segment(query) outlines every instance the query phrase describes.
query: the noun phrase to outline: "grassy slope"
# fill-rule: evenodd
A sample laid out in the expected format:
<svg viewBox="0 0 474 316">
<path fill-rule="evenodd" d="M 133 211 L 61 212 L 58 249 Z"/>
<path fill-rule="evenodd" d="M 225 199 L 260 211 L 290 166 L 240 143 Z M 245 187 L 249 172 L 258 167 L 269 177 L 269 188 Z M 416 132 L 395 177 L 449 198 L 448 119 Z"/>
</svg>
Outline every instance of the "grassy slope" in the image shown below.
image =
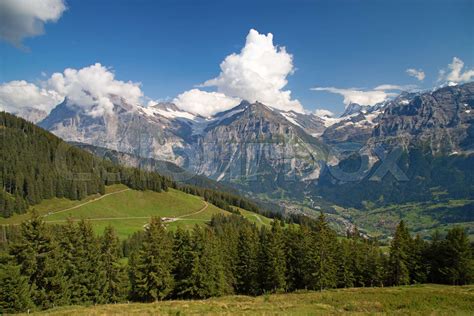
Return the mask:
<svg viewBox="0 0 474 316">
<path fill-rule="evenodd" d="M 113 193 L 102 198 L 98 195 L 91 196 L 81 201 L 74 201 L 56 198 L 43 201 L 34 207 L 44 218 L 45 222 L 56 223 L 64 223 L 68 218 L 75 219 L 90 219 L 97 233 L 101 233 L 106 226 L 110 224 L 115 227 L 120 237 L 124 238 L 136 231 L 142 229 L 151 216 L 168 217 L 178 217 L 183 216 L 180 220 L 166 224 L 173 230 L 179 225 L 189 228 L 197 224 L 202 224 L 210 220 L 213 214 L 221 213 L 225 214 L 229 213 L 210 204 L 203 210 L 206 205 L 202 198 L 171 189 L 167 192 L 137 191 L 128 189 L 122 185 L 114 185 L 106 188 L 106 194 Z M 6 219 L 0 218 L 0 224 L 18 224 L 29 218 L 29 214 L 22 214 Z M 77 207 L 71 210 L 63 211 L 72 207 Z"/>
<path fill-rule="evenodd" d="M 263 226 L 267 226 L 268 227 L 271 225 L 272 219 L 269 218 L 246 210 L 244 209 L 238 208 L 239 211 L 241 215 L 251 222 L 256 224 L 257 227 Z"/>
<path fill-rule="evenodd" d="M 379 314 L 383 313 L 404 315 L 408 314 L 465 315 L 471 315 L 474 310 L 474 286 L 455 287 L 438 285 L 424 285 L 390 288 L 365 288 L 332 290 L 321 292 L 305 292 L 289 294 L 278 294 L 255 297 L 239 296 L 232 296 L 192 301 L 165 301 L 156 303 L 144 304 L 135 303 L 131 304 L 103 305 L 91 307 L 64 307 L 42 312 L 48 315 L 111 315 L 115 314 L 164 315 L 219 315 L 223 314 L 252 315 L 272 315 L 279 314 L 290 315 L 340 314 L 344 312 Z"/>
</svg>

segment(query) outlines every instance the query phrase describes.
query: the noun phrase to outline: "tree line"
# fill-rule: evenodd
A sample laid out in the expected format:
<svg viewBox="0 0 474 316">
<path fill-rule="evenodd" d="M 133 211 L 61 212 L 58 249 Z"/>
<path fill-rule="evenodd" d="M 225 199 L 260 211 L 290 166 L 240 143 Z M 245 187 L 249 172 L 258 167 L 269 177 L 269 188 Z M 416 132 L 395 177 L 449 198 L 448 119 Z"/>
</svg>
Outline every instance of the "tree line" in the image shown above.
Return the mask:
<svg viewBox="0 0 474 316">
<path fill-rule="evenodd" d="M 287 224 L 275 219 L 270 227 L 258 227 L 241 216 L 235 214 L 230 216 L 216 215 L 207 226 L 196 226 L 191 230 L 178 229 L 174 232 L 167 230 L 159 218 L 152 218 L 145 230 L 134 234 L 121 243 L 113 228 L 108 226 L 101 236 L 96 236 L 88 221 L 70 222 L 64 225 L 46 225 L 37 215 L 22 224 L 15 237 L 10 239 L 0 257 L 0 312 L 15 312 L 75 304 L 100 304 L 130 301 L 149 302 L 170 299 L 197 299 L 230 294 L 257 295 L 273 292 L 289 292 L 301 289 L 316 290 L 350 287 L 389 286 L 430 282 L 453 284 L 466 284 L 473 281 L 473 258 L 471 246 L 463 228 L 453 228 L 443 238 L 437 233 L 429 243 L 418 237 L 411 237 L 403 221 L 398 225 L 388 253 L 383 252 L 376 241 L 363 238 L 355 231 L 342 239 L 329 226 L 323 214 L 316 219 L 307 219 L 299 225 Z"/>
</svg>

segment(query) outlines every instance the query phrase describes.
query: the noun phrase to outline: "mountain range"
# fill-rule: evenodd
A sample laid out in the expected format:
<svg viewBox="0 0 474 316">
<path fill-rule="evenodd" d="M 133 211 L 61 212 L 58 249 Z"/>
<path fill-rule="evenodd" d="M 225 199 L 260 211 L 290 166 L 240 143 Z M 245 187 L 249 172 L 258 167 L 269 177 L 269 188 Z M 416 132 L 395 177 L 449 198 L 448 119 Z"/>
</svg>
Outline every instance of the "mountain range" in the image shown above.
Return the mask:
<svg viewBox="0 0 474 316">
<path fill-rule="evenodd" d="M 283 201 L 320 201 L 349 205 L 360 205 L 364 201 L 381 201 L 381 194 L 387 204 L 395 201 L 378 191 L 391 190 L 395 193 L 411 188 L 421 177 L 425 179 L 423 187 L 403 197 L 398 197 L 397 202 L 432 198 L 426 193 L 439 185 L 442 190 L 451 187 L 463 187 L 462 193 L 448 191 L 447 196 L 473 197 L 473 181 L 464 176 L 453 182 L 433 181 L 418 173 L 433 173 L 433 161 L 446 160 L 445 169 L 453 168 L 464 175 L 469 174 L 473 155 L 474 82 L 461 85 L 445 87 L 426 92 L 406 93 L 372 107 L 351 103 L 340 117 L 319 117 L 314 114 L 279 110 L 259 102 L 251 103 L 242 101 L 238 106 L 210 117 L 204 117 L 181 110 L 174 103 L 160 103 L 145 107 L 129 104 L 126 100 L 112 96 L 114 111 L 103 116 L 94 117 L 66 99 L 37 124 L 67 141 L 90 145 L 145 159 L 169 162 L 190 174 L 204 176 L 255 197 Z M 345 187 L 360 187 L 360 183 L 377 184 L 377 193 L 365 192 L 358 197 L 353 192 L 342 198 L 337 192 Z M 393 179 L 397 171 L 406 172 L 416 164 L 418 171 L 406 176 L 416 178 Z M 400 151 L 392 166 L 384 166 L 395 149 Z M 380 165 L 387 170 L 375 182 L 373 174 Z M 128 159 L 128 164 L 138 166 L 137 160 Z M 449 164 L 454 160 L 464 163 Z"/>
</svg>

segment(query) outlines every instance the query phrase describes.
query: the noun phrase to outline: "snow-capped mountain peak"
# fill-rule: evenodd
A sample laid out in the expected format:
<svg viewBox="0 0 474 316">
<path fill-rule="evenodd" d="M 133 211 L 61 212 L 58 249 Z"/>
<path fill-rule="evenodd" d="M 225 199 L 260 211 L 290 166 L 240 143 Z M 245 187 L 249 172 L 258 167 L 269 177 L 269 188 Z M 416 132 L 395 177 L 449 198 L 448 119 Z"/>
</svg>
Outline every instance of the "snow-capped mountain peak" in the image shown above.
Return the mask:
<svg viewBox="0 0 474 316">
<path fill-rule="evenodd" d="M 145 107 L 141 107 L 141 111 L 145 114 L 149 116 L 162 116 L 169 119 L 181 118 L 189 120 L 196 120 L 196 115 L 182 110 L 178 108 L 175 104 L 171 103 L 160 103 Z"/>
</svg>

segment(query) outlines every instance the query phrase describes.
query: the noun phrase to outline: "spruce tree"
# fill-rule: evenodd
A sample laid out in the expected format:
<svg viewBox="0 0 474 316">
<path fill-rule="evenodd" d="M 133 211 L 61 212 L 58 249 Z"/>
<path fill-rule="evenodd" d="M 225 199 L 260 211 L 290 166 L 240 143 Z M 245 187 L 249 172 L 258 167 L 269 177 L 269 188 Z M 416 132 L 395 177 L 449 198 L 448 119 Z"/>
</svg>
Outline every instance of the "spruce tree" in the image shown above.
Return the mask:
<svg viewBox="0 0 474 316">
<path fill-rule="evenodd" d="M 20 266 L 13 263 L 11 259 L 5 256 L 5 257 L 0 258 L 0 314 L 14 313 L 19 312 L 25 312 L 34 306 L 30 296 L 30 287 L 28 283 L 28 278 L 20 273 Z"/>
<path fill-rule="evenodd" d="M 394 237 L 391 243 L 390 251 L 389 266 L 389 282 L 393 285 L 405 285 L 410 283 L 409 267 L 410 245 L 411 238 L 403 220 L 402 220 L 397 227 Z"/>
<path fill-rule="evenodd" d="M 13 245 L 10 250 L 10 254 L 15 258 L 16 262 L 20 267 L 21 274 L 27 277 L 31 288 L 31 297 L 36 306 L 40 308 L 49 308 L 67 303 L 68 301 L 68 291 L 61 254 L 56 242 L 53 239 L 50 231 L 36 212 L 34 212 L 31 219 L 25 222 L 21 226 L 21 233 L 19 241 Z"/>
<path fill-rule="evenodd" d="M 383 286 L 384 278 L 385 255 L 381 251 L 379 246 L 376 242 L 370 245 L 368 249 L 368 254 L 367 269 L 366 267 L 367 274 L 365 284 L 368 286 Z"/>
<path fill-rule="evenodd" d="M 305 275 L 307 268 L 305 265 L 305 256 L 308 250 L 311 246 L 309 228 L 305 225 L 298 226 L 294 224 L 290 225 L 285 233 L 285 243 L 286 263 L 287 270 L 286 274 L 287 290 L 292 291 L 305 288 Z"/>
<path fill-rule="evenodd" d="M 427 249 L 425 256 L 425 260 L 428 266 L 428 281 L 432 283 L 439 283 L 443 282 L 443 276 L 442 269 L 446 264 L 445 243 L 442 239 L 440 232 L 437 230 L 431 235 L 431 241 Z"/>
<path fill-rule="evenodd" d="M 114 228 L 110 225 L 105 228 L 104 233 L 101 239 L 101 253 L 106 282 L 107 282 L 107 293 L 105 298 L 105 302 L 112 303 L 123 301 L 126 295 L 127 289 L 127 282 L 124 268 L 120 263 L 120 243 Z"/>
<path fill-rule="evenodd" d="M 312 243 L 313 247 L 310 249 L 306 258 L 309 270 L 306 279 L 306 283 L 310 289 L 314 289 L 321 290 L 336 287 L 337 283 L 337 269 L 335 261 L 335 247 L 337 243 L 337 240 L 335 232 L 329 228 L 323 213 L 321 213 L 318 218 L 314 226 L 314 230 L 312 232 Z"/>
<path fill-rule="evenodd" d="M 134 265 L 131 270 L 132 295 L 142 301 L 158 301 L 168 297 L 173 289 L 174 281 L 172 273 L 173 265 L 173 246 L 172 239 L 165 229 L 160 219 L 153 217 L 148 225 L 145 236 L 145 239 L 141 248 L 132 263 Z"/>
<path fill-rule="evenodd" d="M 212 230 L 195 226 L 192 232 L 192 253 L 193 257 L 191 265 L 191 273 L 184 283 L 188 286 L 182 293 L 186 296 L 194 298 L 205 298 L 213 296 L 220 296 L 225 294 L 226 287 L 225 270 L 218 241 Z"/>
<path fill-rule="evenodd" d="M 442 271 L 446 279 L 450 284 L 457 285 L 461 285 L 468 284 L 474 280 L 474 262 L 471 248 L 468 237 L 463 228 L 459 227 L 454 227 L 448 231 L 445 244 L 445 252 L 446 264 L 443 268 Z"/>
<path fill-rule="evenodd" d="M 173 271 L 173 274 L 175 282 L 175 286 L 173 292 L 173 296 L 179 298 L 192 298 L 187 295 L 189 287 L 189 282 L 191 275 L 192 271 L 193 259 L 193 250 L 191 242 L 191 237 L 189 231 L 185 230 L 179 225 L 174 236 L 173 253 L 173 262 L 175 263 Z"/>
<path fill-rule="evenodd" d="M 224 273 L 226 282 L 226 286 L 223 290 L 223 294 L 230 294 L 234 293 L 236 282 L 236 273 L 238 258 L 238 253 L 239 231 L 244 227 L 248 225 L 248 222 L 241 216 L 233 214 L 229 216 L 219 214 L 212 217 L 210 225 L 216 236 L 223 266 L 224 266 Z"/>
<path fill-rule="evenodd" d="M 347 240 L 341 240 L 338 245 L 335 258 L 337 263 L 337 287 L 345 288 L 354 286 L 353 256 L 352 250 L 355 243 L 351 241 Z"/>
<path fill-rule="evenodd" d="M 260 259 L 259 259 L 261 282 L 261 286 L 264 291 L 275 292 L 286 291 L 286 264 L 285 247 L 283 231 L 279 220 L 274 220 L 272 223 L 271 230 L 267 230 L 266 228 L 262 227 L 260 236 L 261 240 Z"/>
<path fill-rule="evenodd" d="M 351 271 L 353 275 L 353 286 L 360 287 L 365 286 L 366 268 L 368 267 L 366 266 L 367 260 L 366 245 L 362 239 L 357 235 L 353 235 L 353 236 L 350 242 L 350 252 L 349 259 L 351 262 Z"/>
<path fill-rule="evenodd" d="M 409 253 L 410 257 L 409 260 L 409 264 L 410 278 L 412 283 L 425 283 L 427 279 L 427 272 L 428 274 L 427 268 L 426 257 L 425 259 L 427 245 L 420 235 L 417 235 L 414 239 L 410 239 L 410 248 Z"/>
<path fill-rule="evenodd" d="M 81 220 L 77 225 L 70 221 L 63 227 L 61 235 L 62 235 L 60 245 L 64 254 L 66 266 L 66 273 L 69 280 L 70 298 L 72 304 L 84 304 L 103 303 L 106 301 L 107 285 L 103 264 L 101 258 L 99 241 L 93 231 L 92 225 L 88 222 Z"/>
<path fill-rule="evenodd" d="M 236 290 L 238 294 L 255 295 L 259 293 L 258 274 L 258 235 L 254 226 L 244 225 L 240 231 L 238 239 L 236 269 L 235 273 L 236 281 Z"/>
</svg>

